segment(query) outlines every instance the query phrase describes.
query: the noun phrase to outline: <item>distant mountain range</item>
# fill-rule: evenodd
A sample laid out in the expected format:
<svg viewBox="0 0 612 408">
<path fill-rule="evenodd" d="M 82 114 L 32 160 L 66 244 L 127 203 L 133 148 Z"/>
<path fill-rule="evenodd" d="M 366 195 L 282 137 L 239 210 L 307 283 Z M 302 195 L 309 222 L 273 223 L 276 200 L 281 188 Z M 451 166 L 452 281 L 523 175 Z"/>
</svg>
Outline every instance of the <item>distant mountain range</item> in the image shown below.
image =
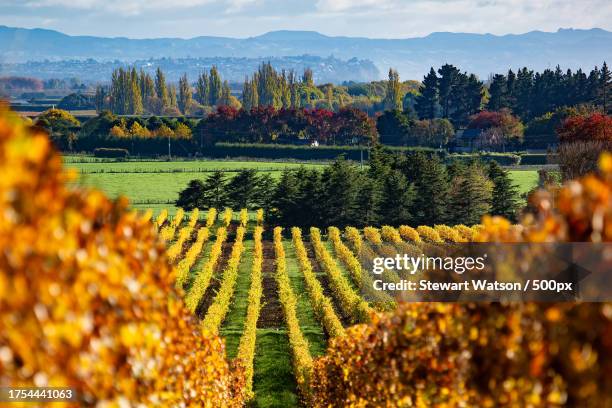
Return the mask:
<svg viewBox="0 0 612 408">
<path fill-rule="evenodd" d="M 395 39 L 374 39 L 354 37 L 332 37 L 309 31 L 278 31 L 243 39 L 205 36 L 188 39 L 169 38 L 145 39 L 111 38 L 84 36 L 70 36 L 53 30 L 15 28 L 0 26 L 0 63 L 22 63 L 28 61 L 86 60 L 113 61 L 131 62 L 153 58 L 202 58 L 221 57 L 261 59 L 280 57 L 309 55 L 327 58 L 331 56 L 344 61 L 354 59 L 373 61 L 378 69 L 378 78 L 384 77 L 389 67 L 397 68 L 403 79 L 421 79 L 431 66 L 437 67 L 447 62 L 455 65 L 464 70 L 475 73 L 485 80 L 490 73 L 503 72 L 510 68 L 525 66 L 538 70 L 559 65 L 563 68 L 578 68 L 589 69 L 605 60 L 612 63 L 612 32 L 596 28 L 587 30 L 571 29 L 561 29 L 556 32 L 533 31 L 528 33 L 503 35 L 454 33 L 433 33 L 423 38 Z"/>
</svg>

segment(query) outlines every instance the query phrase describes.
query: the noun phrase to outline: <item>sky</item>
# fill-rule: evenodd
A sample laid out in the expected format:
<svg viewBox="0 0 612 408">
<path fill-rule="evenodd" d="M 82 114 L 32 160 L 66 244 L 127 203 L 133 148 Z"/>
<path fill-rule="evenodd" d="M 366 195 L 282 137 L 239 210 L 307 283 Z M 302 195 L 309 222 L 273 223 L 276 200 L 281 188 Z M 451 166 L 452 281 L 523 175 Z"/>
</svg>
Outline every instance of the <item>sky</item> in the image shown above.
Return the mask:
<svg viewBox="0 0 612 408">
<path fill-rule="evenodd" d="M 76 0 L 0 0 L 0 25 L 17 27 L 54 29 L 71 35 L 86 35 L 139 38 L 177 37 L 188 38 L 205 35 L 223 36 L 245 38 L 276 30 L 313 30 L 327 35 L 378 38 L 406 38 L 422 36 L 440 31 L 502 34 L 527 32 L 532 30 L 555 31 L 559 28 L 602 28 L 612 31 L 612 0 L 317 0 L 309 1 L 287 0 Z"/>
</svg>

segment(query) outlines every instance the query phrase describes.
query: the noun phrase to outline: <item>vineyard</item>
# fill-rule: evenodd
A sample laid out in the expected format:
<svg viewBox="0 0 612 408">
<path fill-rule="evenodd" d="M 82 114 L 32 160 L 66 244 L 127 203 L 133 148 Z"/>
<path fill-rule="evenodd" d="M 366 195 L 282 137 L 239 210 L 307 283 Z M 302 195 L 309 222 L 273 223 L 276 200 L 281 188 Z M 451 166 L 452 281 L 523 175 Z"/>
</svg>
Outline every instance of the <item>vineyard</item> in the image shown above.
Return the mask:
<svg viewBox="0 0 612 408">
<path fill-rule="evenodd" d="M 394 299 L 384 293 L 369 294 L 378 298 L 368 303 L 362 295 L 362 287 L 374 277 L 360 262 L 361 256 L 374 257 L 400 251 L 423 251 L 427 246 L 448 242 L 465 242 L 471 240 L 481 226 L 443 226 L 412 228 L 408 226 L 375 228 L 367 227 L 361 231 L 350 227 L 343 231 L 331 226 L 325 233 L 314 227 L 304 231 L 296 227 L 289 229 L 263 225 L 264 215 L 261 209 L 251 218 L 246 210 L 236 211 L 211 208 L 205 215 L 196 210 L 188 215 L 179 209 L 172 219 L 163 210 L 153 219 L 151 209 L 141 216 L 155 225 L 168 248 L 167 254 L 175 269 L 175 285 L 183 290 L 186 307 L 198 317 L 202 330 L 221 334 L 226 340 L 228 357 L 235 359 L 245 368 L 247 396 L 259 405 L 292 405 L 302 401 L 309 405 L 313 403 L 312 382 L 314 360 L 323 355 L 328 344 L 332 339 L 343 336 L 348 326 L 371 321 L 372 312 L 390 310 L 395 307 Z M 391 270 L 384 277 L 392 281 L 400 279 Z"/>
<path fill-rule="evenodd" d="M 264 211 L 220 209 L 184 211 L 135 211 L 124 197 L 112 201 L 99 191 L 71 187 L 76 175 L 65 171 L 47 136 L 0 109 L 0 233 L 0 387 L 70 387 L 77 395 L 77 402 L 67 406 L 183 406 L 187 407 L 296 406 L 508 407 L 612 406 L 612 305 L 608 302 L 401 303 L 385 292 L 373 291 L 370 260 L 399 253 L 433 253 L 453 242 L 612 242 L 612 155 L 602 155 L 599 174 L 588 175 L 557 190 L 538 192 L 532 203 L 535 211 L 514 224 L 501 217 L 483 216 L 481 225 L 390 226 L 357 228 L 283 228 L 267 224 Z M 394 283 L 403 276 L 395 269 L 383 269 L 383 280 Z"/>
</svg>

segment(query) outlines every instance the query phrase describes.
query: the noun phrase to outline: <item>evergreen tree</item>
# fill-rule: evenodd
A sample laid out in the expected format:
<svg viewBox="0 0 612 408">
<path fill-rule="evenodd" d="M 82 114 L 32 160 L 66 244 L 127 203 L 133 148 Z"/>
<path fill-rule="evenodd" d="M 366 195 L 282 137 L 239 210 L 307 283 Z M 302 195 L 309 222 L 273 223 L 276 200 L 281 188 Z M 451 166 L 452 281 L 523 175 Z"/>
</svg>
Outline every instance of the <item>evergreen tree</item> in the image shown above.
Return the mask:
<svg viewBox="0 0 612 408">
<path fill-rule="evenodd" d="M 215 171 L 208 177 L 204 183 L 204 191 L 202 198 L 203 208 L 215 208 L 220 209 L 228 206 L 226 183 L 225 174 L 221 171 Z"/>
<path fill-rule="evenodd" d="M 284 170 L 278 182 L 272 199 L 272 203 L 270 213 L 270 218 L 279 225 L 294 225 L 295 221 L 300 219 L 302 215 L 299 211 L 298 203 L 299 189 L 299 183 L 295 175 L 295 171 Z"/>
<path fill-rule="evenodd" d="M 492 193 L 493 187 L 491 182 L 486 175 L 480 165 L 475 164 L 466 167 L 462 173 L 454 177 L 451 183 L 449 212 L 448 216 L 454 223 L 459 224 L 474 225 L 480 223 L 482 216 L 489 213 L 491 208 Z"/>
<path fill-rule="evenodd" d="M 257 176 L 255 186 L 255 190 L 253 196 L 253 204 L 255 208 L 262 208 L 265 214 L 269 213 L 272 207 L 273 203 L 273 198 L 276 186 L 276 182 L 270 173 L 263 173 Z"/>
<path fill-rule="evenodd" d="M 393 69 L 389 69 L 388 80 L 386 86 L 386 92 L 384 102 L 384 106 L 385 110 L 402 110 L 401 87 L 399 76 L 399 73 Z"/>
<path fill-rule="evenodd" d="M 187 111 L 190 106 L 192 102 L 192 91 L 186 73 L 179 80 L 179 85 L 178 108 L 183 114 L 187 114 Z"/>
<path fill-rule="evenodd" d="M 415 108 L 418 114 L 421 119 L 432 119 L 436 117 L 439 104 L 438 83 L 438 78 L 433 67 L 432 66 L 429 73 L 425 76 L 421 86 L 420 93 L 416 99 L 416 103 Z"/>
<path fill-rule="evenodd" d="M 506 77 L 500 74 L 497 74 L 492 77 L 489 87 L 489 100 L 486 108 L 490 111 L 498 111 L 505 107 L 508 107 L 508 93 Z"/>
<path fill-rule="evenodd" d="M 183 190 L 179 192 L 179 197 L 176 202 L 176 206 L 180 207 L 187 211 L 191 211 L 195 208 L 205 208 L 204 199 L 206 188 L 205 184 L 199 179 L 195 179 L 190 181 L 187 187 Z"/>
<path fill-rule="evenodd" d="M 222 82 L 218 70 L 216 66 L 212 66 L 210 70 L 209 83 L 209 105 L 213 106 L 217 105 L 219 100 L 222 96 Z"/>
<path fill-rule="evenodd" d="M 446 118 L 450 118 L 451 109 L 453 108 L 452 103 L 452 94 L 456 89 L 457 79 L 460 73 L 458 69 L 452 65 L 448 64 L 444 64 L 438 71 L 440 77 L 438 81 L 438 91 L 440 102 L 442 109 L 442 117 Z"/>
<path fill-rule="evenodd" d="M 165 76 L 162 70 L 158 67 L 156 71 L 155 83 L 155 87 L 157 96 L 161 101 L 163 107 L 170 106 L 170 102 Z"/>
<path fill-rule="evenodd" d="M 602 107 L 602 111 L 606 114 L 611 110 L 612 104 L 612 73 L 608 67 L 606 62 L 604 62 L 601 69 L 599 76 L 598 103 Z"/>
<path fill-rule="evenodd" d="M 255 202 L 257 190 L 256 185 L 258 183 L 256 170 L 252 169 L 246 169 L 241 171 L 228 182 L 226 187 L 227 199 L 229 206 L 236 209 L 251 208 Z"/>
<path fill-rule="evenodd" d="M 519 197 L 517 186 L 513 185 L 510 177 L 507 171 L 502 168 L 496 161 L 489 161 L 488 176 L 493 183 L 491 210 L 491 215 L 500 215 L 515 222 L 519 206 L 518 196 Z"/>
<path fill-rule="evenodd" d="M 442 224 L 451 221 L 448 217 L 447 211 L 450 186 L 449 187 L 448 175 L 446 171 L 446 166 L 442 163 L 437 154 L 434 154 L 429 157 L 422 153 L 418 153 L 414 155 L 414 160 L 416 172 L 413 172 L 413 178 L 415 185 L 415 197 L 412 212 L 414 219 L 416 225 L 427 225 Z"/>
<path fill-rule="evenodd" d="M 359 175 L 358 187 L 358 192 L 356 202 L 356 217 L 353 224 L 360 227 L 374 225 L 379 225 L 381 217 L 380 205 L 382 197 L 381 186 L 377 180 L 373 180 L 368 177 L 367 173 L 363 173 Z"/>
<path fill-rule="evenodd" d="M 403 174 L 397 170 L 392 170 L 389 174 L 382 182 L 382 190 L 380 204 L 380 211 L 379 215 L 382 224 L 395 225 L 409 224 L 413 221 L 410 210 L 415 196 L 413 185 L 408 183 Z"/>
<path fill-rule="evenodd" d="M 333 225 L 341 227 L 352 224 L 356 217 L 357 209 L 358 180 L 356 168 L 341 157 L 323 171 L 324 193 L 320 205 L 323 211 L 321 217 L 326 225 Z"/>
</svg>

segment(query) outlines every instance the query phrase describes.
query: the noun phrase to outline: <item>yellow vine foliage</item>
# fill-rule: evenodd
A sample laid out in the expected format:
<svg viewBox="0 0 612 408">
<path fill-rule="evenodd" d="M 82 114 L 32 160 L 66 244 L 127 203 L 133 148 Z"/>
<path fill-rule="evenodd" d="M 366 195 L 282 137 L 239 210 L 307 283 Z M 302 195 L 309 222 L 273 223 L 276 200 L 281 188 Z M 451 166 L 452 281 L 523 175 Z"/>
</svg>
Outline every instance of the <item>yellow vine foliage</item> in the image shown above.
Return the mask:
<svg viewBox="0 0 612 408">
<path fill-rule="evenodd" d="M 290 283 L 289 276 L 286 269 L 286 264 L 285 253 L 282 238 L 282 227 L 275 227 L 273 234 L 276 263 L 276 278 L 278 286 L 278 293 L 287 325 L 289 340 L 292 352 L 294 373 L 300 394 L 305 403 L 309 406 L 311 399 L 311 385 L 310 381 L 312 374 L 313 360 L 309 350 L 309 345 L 308 341 L 302 333 L 297 315 L 297 300 Z"/>
<path fill-rule="evenodd" d="M 361 236 L 358 229 L 353 227 L 346 227 L 345 230 L 345 234 L 346 238 L 351 244 L 356 254 L 360 253 L 362 249 L 362 241 Z"/>
<path fill-rule="evenodd" d="M 457 225 L 456 224 L 453 228 L 468 242 L 472 242 L 475 236 L 477 231 L 474 229 L 468 226 L 461 224 Z"/>
<path fill-rule="evenodd" d="M 188 225 L 193 228 L 197 223 L 199 219 L 199 214 L 200 212 L 198 208 L 196 208 L 192 210 L 192 211 L 189 218 L 189 222 Z"/>
<path fill-rule="evenodd" d="M 382 244 L 382 238 L 378 229 L 374 227 L 368 226 L 363 229 L 364 236 L 367 241 L 373 244 L 378 245 Z"/>
<path fill-rule="evenodd" d="M 158 215 L 155 222 L 158 228 L 161 228 L 163 224 L 167 221 L 168 213 L 167 209 L 162 209 L 162 210 Z"/>
<path fill-rule="evenodd" d="M 398 231 L 393 227 L 385 225 L 386 226 L 382 226 L 381 231 L 380 231 L 382 239 L 388 242 L 395 243 L 399 243 L 403 242 L 401 237 Z"/>
<path fill-rule="evenodd" d="M 409 226 L 403 225 L 399 227 L 399 233 L 402 238 L 407 241 L 416 243 L 421 242 L 421 239 L 417 231 L 413 228 Z"/>
<path fill-rule="evenodd" d="M 256 212 L 256 221 L 258 225 L 263 225 L 264 219 L 264 210 L 260 208 Z"/>
<path fill-rule="evenodd" d="M 426 303 L 401 304 L 393 313 L 375 315 L 371 324 L 354 326 L 348 330 L 346 336 L 332 340 L 325 356 L 315 361 L 312 380 L 314 406 L 401 406 L 558 407 L 562 406 L 591 407 L 612 406 L 612 340 L 612 303 L 549 303 L 512 303 L 460 303 L 456 304 Z M 537 212 L 523 217 L 519 226 L 499 217 L 484 217 L 475 240 L 484 242 L 612 242 L 612 156 L 603 156 L 601 174 L 592 174 L 566 184 L 553 192 L 542 191 L 535 195 L 533 205 Z"/>
<path fill-rule="evenodd" d="M 142 220 L 148 222 L 150 222 L 152 218 L 153 214 L 153 210 L 152 209 L 148 209 L 143 213 L 142 218 Z"/>
<path fill-rule="evenodd" d="M 201 335 L 192 317 L 173 288 L 171 270 L 166 258 L 164 245 L 148 220 L 129 210 L 125 199 L 111 201 L 98 191 L 66 188 L 67 175 L 62 169 L 62 159 L 53 150 L 46 135 L 23 125 L 21 121 L 0 107 L 0 214 L 0 306 L 0 386 L 61 386 L 74 388 L 82 405 L 179 406 L 240 406 L 242 402 L 242 382 L 239 375 L 233 375 L 225 358 L 224 344 L 219 337 Z"/>
<path fill-rule="evenodd" d="M 206 218 L 206 226 L 207 228 L 211 228 L 215 223 L 217 219 L 217 212 L 216 208 L 209 208 Z"/>
<path fill-rule="evenodd" d="M 227 232 L 225 227 L 218 227 L 216 235 L 216 239 L 211 249 L 208 260 L 205 263 L 200 271 L 195 277 L 193 283 L 185 297 L 185 303 L 188 309 L 194 314 L 209 285 L 214 273 L 214 270 L 222 253 L 222 248 L 227 236 Z"/>
<path fill-rule="evenodd" d="M 181 208 L 179 208 L 176 212 L 174 217 L 173 217 L 171 225 L 177 228 L 180 226 L 184 218 L 185 214 L 184 210 Z"/>
<path fill-rule="evenodd" d="M 416 230 L 419 235 L 421 238 L 423 240 L 430 243 L 442 243 L 444 242 L 436 230 L 428 226 L 422 225 L 423 226 L 418 226 Z"/>
<path fill-rule="evenodd" d="M 467 242 L 467 240 L 453 228 L 446 225 L 435 225 L 434 228 L 435 230 L 444 241 L 454 243 L 458 243 Z"/>
<path fill-rule="evenodd" d="M 331 301 L 328 297 L 324 295 L 323 289 L 312 269 L 302 238 L 302 233 L 301 229 L 297 227 L 293 227 L 291 231 L 292 233 L 292 238 L 296 254 L 312 304 L 312 306 L 318 319 L 321 323 L 330 337 L 335 337 L 344 334 L 344 329 L 334 309 Z"/>
<path fill-rule="evenodd" d="M 207 311 L 202 324 L 203 329 L 213 333 L 217 334 L 219 329 L 229 310 L 234 292 L 236 282 L 238 275 L 238 270 L 241 258 L 244 248 L 243 240 L 246 230 L 241 226 L 237 228 L 235 241 L 232 247 L 232 251 L 223 274 L 222 282 L 213 302 Z"/>
<path fill-rule="evenodd" d="M 225 208 L 222 218 L 224 227 L 228 227 L 229 226 L 232 220 L 233 212 L 231 208 Z"/>
<path fill-rule="evenodd" d="M 185 255 L 179 262 L 176 269 L 176 287 L 182 288 L 189 277 L 189 273 L 191 268 L 195 263 L 209 237 L 209 231 L 207 227 L 203 227 L 198 230 L 195 242 L 190 246 Z"/>
<path fill-rule="evenodd" d="M 373 311 L 369 306 L 367 302 L 362 299 L 357 291 L 353 289 L 349 281 L 342 273 L 334 259 L 324 246 L 321 240 L 320 230 L 315 227 L 310 227 L 310 237 L 315 253 L 317 259 L 328 276 L 331 289 L 345 314 L 351 317 L 353 322 L 366 322 L 370 320 L 370 315 Z"/>
<path fill-rule="evenodd" d="M 254 363 L 257 327 L 261 306 L 261 298 L 263 293 L 262 278 L 263 256 L 263 246 L 262 241 L 263 227 L 257 226 L 254 232 L 254 238 L 253 261 L 251 271 L 251 284 L 248 295 L 248 299 L 247 314 L 243 331 L 238 348 L 237 358 L 245 369 L 246 397 L 248 401 L 254 397 L 253 388 Z"/>
<path fill-rule="evenodd" d="M 241 209 L 239 215 L 240 225 L 244 227 L 248 224 L 249 218 L 248 211 L 246 208 L 242 208 L 244 209 Z"/>
<path fill-rule="evenodd" d="M 187 225 L 180 230 L 177 238 L 175 242 L 170 246 L 166 252 L 166 254 L 170 262 L 174 263 L 181 254 L 182 253 L 183 245 L 191 236 L 193 229 L 192 225 Z"/>
</svg>

